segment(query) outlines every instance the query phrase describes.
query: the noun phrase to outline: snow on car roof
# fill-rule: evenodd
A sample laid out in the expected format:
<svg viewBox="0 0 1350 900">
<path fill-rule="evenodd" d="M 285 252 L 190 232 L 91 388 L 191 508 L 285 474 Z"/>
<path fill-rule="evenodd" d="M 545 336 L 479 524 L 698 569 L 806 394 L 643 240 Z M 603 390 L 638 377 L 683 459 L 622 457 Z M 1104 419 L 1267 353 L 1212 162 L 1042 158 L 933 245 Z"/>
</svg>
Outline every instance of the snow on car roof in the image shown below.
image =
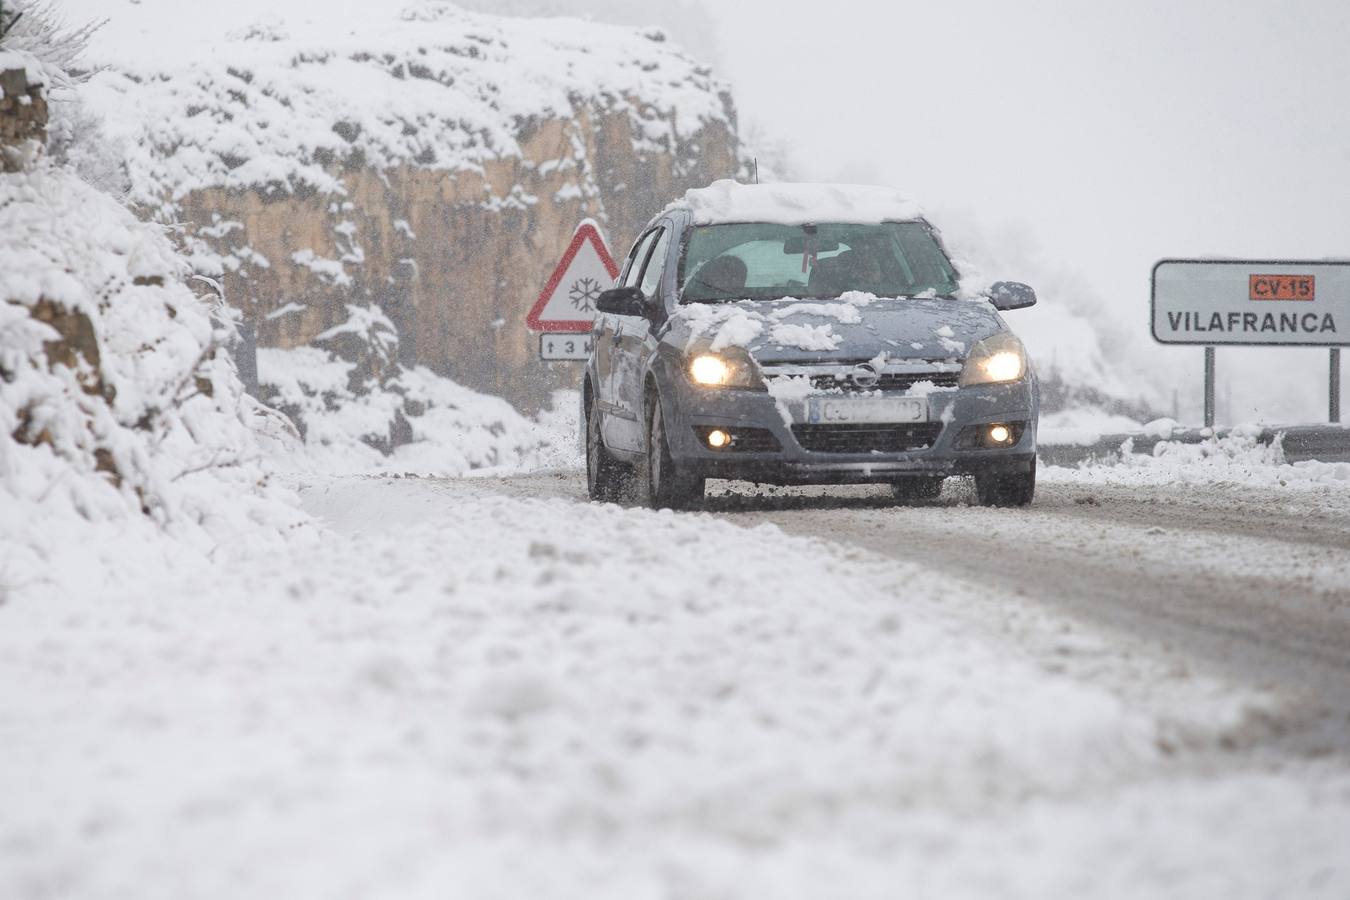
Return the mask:
<svg viewBox="0 0 1350 900">
<path fill-rule="evenodd" d="M 827 222 L 872 223 L 909 220 L 921 217 L 922 211 L 916 203 L 893 188 L 861 185 L 805 183 L 743 184 L 730 180 L 719 180 L 707 187 L 689 190 L 683 197 L 668 206 L 666 211 L 689 210 L 696 225 L 738 222 L 765 222 L 790 225 Z"/>
</svg>

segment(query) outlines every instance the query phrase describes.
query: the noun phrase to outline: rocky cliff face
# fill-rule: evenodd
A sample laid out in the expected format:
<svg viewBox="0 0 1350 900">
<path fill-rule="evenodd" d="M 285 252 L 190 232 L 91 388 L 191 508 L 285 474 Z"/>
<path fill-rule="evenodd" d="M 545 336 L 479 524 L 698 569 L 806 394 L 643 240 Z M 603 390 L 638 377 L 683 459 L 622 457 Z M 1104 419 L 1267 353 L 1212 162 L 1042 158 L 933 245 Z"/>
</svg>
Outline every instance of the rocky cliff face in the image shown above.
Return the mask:
<svg viewBox="0 0 1350 900">
<path fill-rule="evenodd" d="M 426 4 L 354 37 L 307 34 L 303 44 L 278 29 L 245 32 L 215 51 L 220 63 L 145 64 L 117 59 L 86 91 L 126 149 L 132 199 L 146 214 L 179 226 L 198 269 L 222 279 L 226 296 L 255 323 L 261 347 L 298 347 L 345 320 L 348 304 L 375 304 L 397 325 L 403 363 L 415 363 L 531 409 L 577 378 L 576 364 L 542 364 L 523 319 L 582 218 L 595 218 L 620 257 L 647 218 L 687 187 L 732 174 L 739 167 L 734 115 L 727 92 L 707 71 L 668 45 L 663 35 L 562 20 L 544 23 L 471 16 L 440 4 Z"/>
</svg>

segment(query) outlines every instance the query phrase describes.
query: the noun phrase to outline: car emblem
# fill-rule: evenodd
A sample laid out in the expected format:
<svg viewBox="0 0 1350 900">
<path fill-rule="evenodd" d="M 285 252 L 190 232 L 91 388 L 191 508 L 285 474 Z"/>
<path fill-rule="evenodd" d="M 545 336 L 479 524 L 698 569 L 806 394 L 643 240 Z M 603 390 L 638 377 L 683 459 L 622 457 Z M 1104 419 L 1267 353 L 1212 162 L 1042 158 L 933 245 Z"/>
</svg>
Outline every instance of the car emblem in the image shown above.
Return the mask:
<svg viewBox="0 0 1350 900">
<path fill-rule="evenodd" d="M 849 377 L 853 384 L 860 388 L 866 389 L 875 387 L 880 382 L 880 376 L 875 367 L 870 364 L 862 364 L 855 367 L 850 374 Z"/>
</svg>

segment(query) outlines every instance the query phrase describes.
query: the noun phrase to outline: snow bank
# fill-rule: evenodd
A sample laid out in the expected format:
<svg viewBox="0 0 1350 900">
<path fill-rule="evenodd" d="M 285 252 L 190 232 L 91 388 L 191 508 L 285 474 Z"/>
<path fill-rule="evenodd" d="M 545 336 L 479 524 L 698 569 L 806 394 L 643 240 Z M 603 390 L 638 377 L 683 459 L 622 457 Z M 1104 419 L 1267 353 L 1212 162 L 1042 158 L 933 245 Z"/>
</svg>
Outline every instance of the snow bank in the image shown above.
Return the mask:
<svg viewBox="0 0 1350 900">
<path fill-rule="evenodd" d="M 299 518 L 266 487 L 259 433 L 274 427 L 274 415 L 245 396 L 225 349 L 234 327 L 185 287 L 186 266 L 159 229 L 140 222 L 112 199 L 59 170 L 0 176 L 0 542 L 8 548 L 0 561 L 0 582 L 46 578 L 63 554 L 79 555 L 79 534 L 85 525 L 145 518 L 189 547 L 208 552 L 221 541 L 277 534 Z"/>
<path fill-rule="evenodd" d="M 1133 452 L 1133 442 L 1127 440 L 1120 449 L 1120 457 L 1117 463 L 1084 465 L 1078 468 L 1042 467 L 1045 480 L 1072 483 L 1100 483 L 1130 485 L 1153 485 L 1179 482 L 1254 487 L 1274 487 L 1301 490 L 1350 489 L 1350 464 L 1309 461 L 1287 464 L 1280 443 L 1266 444 L 1259 442 L 1254 428 L 1250 433 L 1237 433 L 1196 443 L 1165 441 L 1157 443 L 1149 454 Z"/>
<path fill-rule="evenodd" d="M 856 185 L 796 183 L 744 184 L 725 178 L 705 188 L 693 189 L 667 207 L 666 211 L 689 210 L 696 224 L 704 225 L 722 223 L 761 222 L 789 225 L 820 223 L 875 223 L 911 220 L 923 216 L 917 204 L 892 188 Z"/>
<path fill-rule="evenodd" d="M 1144 427 L 1142 423 L 1127 416 L 1107 412 L 1099 408 L 1078 406 L 1070 409 L 1064 409 L 1041 414 L 1038 426 L 1038 442 L 1042 445 L 1066 445 L 1087 446 L 1095 443 L 1107 434 L 1141 433 Z"/>
<path fill-rule="evenodd" d="M 398 337 L 392 322 L 376 307 L 349 306 L 347 321 L 319 335 L 313 345 L 291 349 L 259 348 L 258 369 L 265 402 L 291 417 L 304 443 L 288 453 L 287 468 L 331 474 L 414 473 L 456 477 L 475 472 L 505 473 L 531 469 L 579 466 L 577 428 L 571 411 L 579 405 L 574 391 L 560 391 L 554 398 L 554 415 L 541 421 L 527 419 L 504 400 L 467 389 L 420 366 L 404 367 L 398 361 Z"/>
</svg>

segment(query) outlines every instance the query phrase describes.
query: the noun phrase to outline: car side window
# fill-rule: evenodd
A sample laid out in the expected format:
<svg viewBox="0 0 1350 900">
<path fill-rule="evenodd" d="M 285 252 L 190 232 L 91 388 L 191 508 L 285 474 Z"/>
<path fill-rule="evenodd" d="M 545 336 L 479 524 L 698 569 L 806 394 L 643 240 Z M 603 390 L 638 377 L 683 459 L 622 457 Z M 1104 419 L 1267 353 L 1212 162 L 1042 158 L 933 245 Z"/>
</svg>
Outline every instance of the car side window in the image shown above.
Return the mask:
<svg viewBox="0 0 1350 900">
<path fill-rule="evenodd" d="M 648 297 L 653 297 L 659 286 L 669 243 L 669 229 L 662 228 L 657 242 L 647 261 L 641 284 L 641 292 Z"/>
<path fill-rule="evenodd" d="M 656 232 L 652 231 L 645 235 L 636 245 L 626 265 L 625 272 L 623 273 L 621 287 L 633 287 L 637 284 L 643 268 L 642 264 L 646 257 L 652 242 L 656 237 Z"/>
</svg>

